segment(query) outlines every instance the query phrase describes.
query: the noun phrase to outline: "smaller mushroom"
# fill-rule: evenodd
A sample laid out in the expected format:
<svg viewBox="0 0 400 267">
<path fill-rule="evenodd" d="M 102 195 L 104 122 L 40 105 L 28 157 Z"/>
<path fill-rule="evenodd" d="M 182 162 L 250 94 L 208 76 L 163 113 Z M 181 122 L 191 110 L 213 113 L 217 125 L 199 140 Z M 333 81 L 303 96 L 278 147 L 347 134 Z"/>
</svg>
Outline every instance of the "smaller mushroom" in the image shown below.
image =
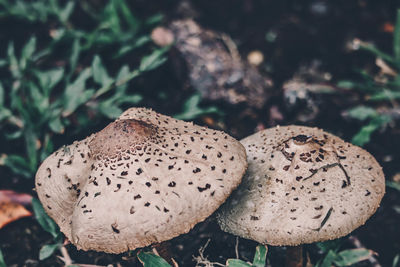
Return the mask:
<svg viewBox="0 0 400 267">
<path fill-rule="evenodd" d="M 97 133 L 56 151 L 43 162 L 36 175 L 36 190 L 45 210 L 55 221 L 70 241 L 80 249 L 119 253 L 165 241 L 187 232 L 196 224 L 210 216 L 226 199 L 239 184 L 247 166 L 245 150 L 240 143 L 223 132 L 198 126 L 166 116 L 144 108 L 132 108 L 123 113 L 119 118 Z"/>
<path fill-rule="evenodd" d="M 277 127 L 263 130 L 240 141 L 246 148 L 249 167 L 242 183 L 221 208 L 217 216 L 221 229 L 230 233 L 262 243 L 277 246 L 298 246 L 304 244 L 334 239 L 347 235 L 359 226 L 363 225 L 370 216 L 375 213 L 385 192 L 385 181 L 381 166 L 377 162 L 368 152 L 320 129 L 300 126 Z"/>
</svg>

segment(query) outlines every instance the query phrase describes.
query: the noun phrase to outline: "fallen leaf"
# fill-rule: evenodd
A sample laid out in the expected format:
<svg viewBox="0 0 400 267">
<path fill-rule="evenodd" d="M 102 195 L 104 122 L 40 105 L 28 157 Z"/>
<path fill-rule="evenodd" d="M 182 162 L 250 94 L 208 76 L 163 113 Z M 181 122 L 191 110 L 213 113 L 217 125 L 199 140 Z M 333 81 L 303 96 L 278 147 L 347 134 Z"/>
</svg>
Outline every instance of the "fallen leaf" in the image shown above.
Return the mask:
<svg viewBox="0 0 400 267">
<path fill-rule="evenodd" d="M 393 33 L 394 32 L 394 28 L 395 28 L 393 24 L 389 22 L 385 22 L 387 23 L 384 23 L 382 28 L 383 32 L 389 33 Z"/>
<path fill-rule="evenodd" d="M 24 205 L 24 206 L 31 205 L 32 200 L 32 196 L 28 194 L 22 193 L 16 193 L 15 191 L 9 190 L 0 190 L 0 203 L 3 202 L 9 202 L 18 203 Z"/>
<path fill-rule="evenodd" d="M 228 35 L 203 28 L 192 19 L 185 19 L 172 22 L 169 27 L 174 36 L 174 44 L 175 50 L 181 55 L 174 60 L 174 67 L 178 73 L 187 74 L 188 81 L 201 95 L 202 99 L 214 101 L 223 101 L 232 105 L 241 104 L 254 109 L 262 109 L 268 100 L 273 94 L 273 83 L 272 79 L 261 74 L 258 69 L 245 60 L 242 59 L 235 43 Z M 262 55 L 259 51 L 255 54 L 253 53 L 251 57 L 254 64 L 261 64 L 262 60 Z"/>
<path fill-rule="evenodd" d="M 31 204 L 32 196 L 25 194 L 17 193 L 13 191 L 9 190 L 0 190 L 0 229 L 6 225 L 23 217 L 32 216 L 32 213 L 25 208 L 24 205 L 26 206 Z"/>
<path fill-rule="evenodd" d="M 31 216 L 32 214 L 31 212 L 24 208 L 21 204 L 9 202 L 0 202 L 0 229 L 6 225 L 12 222 L 24 217 Z"/>
</svg>

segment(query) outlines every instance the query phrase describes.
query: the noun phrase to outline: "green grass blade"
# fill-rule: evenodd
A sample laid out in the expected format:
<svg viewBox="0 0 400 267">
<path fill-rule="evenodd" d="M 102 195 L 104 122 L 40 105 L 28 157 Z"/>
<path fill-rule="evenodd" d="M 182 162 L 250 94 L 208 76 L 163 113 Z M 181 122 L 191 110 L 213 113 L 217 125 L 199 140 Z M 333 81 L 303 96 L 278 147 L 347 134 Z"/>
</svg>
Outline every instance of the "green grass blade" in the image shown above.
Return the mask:
<svg viewBox="0 0 400 267">
<path fill-rule="evenodd" d="M 19 78 L 21 75 L 19 67 L 17 57 L 16 59 L 14 44 L 13 42 L 8 43 L 7 54 L 9 64 L 9 68 L 13 77 L 15 78 Z"/>
<path fill-rule="evenodd" d="M 110 119 L 115 119 L 119 117 L 123 111 L 118 107 L 107 101 L 108 102 L 103 102 L 99 104 L 99 111 L 106 117 Z"/>
<path fill-rule="evenodd" d="M 390 63 L 396 63 L 393 57 L 390 55 L 382 51 L 374 46 L 375 45 L 369 44 L 362 44 L 359 48 L 370 52 L 377 57 L 379 57 L 386 61 Z"/>
<path fill-rule="evenodd" d="M 130 9 L 125 0 L 115 0 L 116 3 L 115 3 L 119 9 L 123 17 L 129 26 L 131 32 L 134 34 L 136 33 L 140 25 L 140 23 L 138 19 L 134 16 Z"/>
<path fill-rule="evenodd" d="M 252 265 L 239 259 L 228 259 L 226 263 L 226 266 L 229 267 L 252 267 Z"/>
<path fill-rule="evenodd" d="M 352 118 L 363 121 L 364 120 L 377 116 L 377 112 L 373 108 L 365 106 L 360 105 L 350 109 L 350 110 L 347 111 L 349 116 Z"/>
<path fill-rule="evenodd" d="M 167 263 L 164 259 L 150 252 L 144 252 L 142 251 L 137 255 L 139 260 L 143 265 L 145 267 L 171 267 L 171 265 Z"/>
<path fill-rule="evenodd" d="M 400 97 L 400 92 L 398 91 L 392 91 L 387 89 L 383 89 L 383 90 L 371 95 L 369 99 L 371 101 L 382 101 L 399 99 Z"/>
<path fill-rule="evenodd" d="M 71 52 L 69 59 L 69 65 L 70 67 L 68 75 L 68 80 L 70 79 L 72 75 L 75 71 L 79 59 L 80 51 L 81 53 L 81 48 L 80 39 L 75 39 L 73 42 Z"/>
<path fill-rule="evenodd" d="M 398 190 L 400 193 L 400 183 L 392 181 L 386 181 L 386 187 L 390 187 L 390 188 Z"/>
<path fill-rule="evenodd" d="M 35 132 L 31 125 L 25 128 L 24 134 L 26 150 L 27 155 L 30 169 L 33 174 L 36 170 L 38 162 L 37 147 L 37 140 L 38 140 Z M 32 122 L 33 121 L 29 122 L 32 123 Z"/>
<path fill-rule="evenodd" d="M 362 146 L 370 141 L 370 138 L 373 132 L 374 132 L 387 123 L 391 121 L 391 119 L 389 116 L 379 115 L 381 116 L 377 116 L 370 121 L 367 125 L 363 126 L 359 132 L 353 137 L 351 142 L 356 145 L 358 146 Z"/>
<path fill-rule="evenodd" d="M 1 250 L 0 251 L 0 267 L 7 267 L 6 263 L 5 263 L 3 254 Z"/>
<path fill-rule="evenodd" d="M 96 54 L 92 62 L 92 69 L 94 81 L 102 86 L 102 87 L 106 87 L 113 83 L 113 79 L 110 78 L 104 65 L 102 62 L 101 58 L 97 55 Z"/>
<path fill-rule="evenodd" d="M 53 88 L 63 79 L 64 75 L 64 68 L 57 68 L 46 71 L 35 71 L 35 74 L 39 81 L 40 86 L 42 87 L 44 94 L 48 97 Z"/>
<path fill-rule="evenodd" d="M 321 262 L 318 262 L 316 265 L 316 267 L 332 267 L 332 264 L 335 259 L 337 256 L 337 254 L 331 250 L 328 251 L 328 252 Z"/>
<path fill-rule="evenodd" d="M 92 76 L 92 72 L 89 67 L 81 72 L 77 78 L 72 84 L 68 85 L 64 92 L 63 103 L 64 109 L 62 113 L 63 117 L 66 117 L 70 115 L 81 105 L 85 103 L 93 96 L 94 92 L 93 90 L 87 89 L 85 90 L 86 81 Z"/>
<path fill-rule="evenodd" d="M 36 220 L 37 220 L 44 230 L 50 233 L 53 237 L 53 238 L 57 238 L 59 235 L 59 230 L 57 225 L 47 214 L 43 208 L 39 200 L 33 197 L 32 201 L 32 205 Z"/>
<path fill-rule="evenodd" d="M 39 253 L 39 260 L 43 260 L 46 259 L 52 255 L 60 246 L 60 244 L 52 244 L 48 245 L 44 245 L 40 250 Z"/>
<path fill-rule="evenodd" d="M 22 176 L 25 178 L 32 178 L 33 174 L 30 170 L 29 166 L 25 158 L 18 155 L 7 155 L 6 157 L 2 159 L 0 157 L 0 166 L 5 166 L 9 168 L 14 173 Z"/>
<path fill-rule="evenodd" d="M 394 258 L 393 260 L 392 267 L 398 267 L 400 262 L 400 254 L 397 254 Z"/>
<path fill-rule="evenodd" d="M 150 26 L 156 24 L 160 23 L 164 17 L 164 15 L 160 13 L 158 14 L 156 14 L 146 19 L 144 23 L 145 24 Z"/>
<path fill-rule="evenodd" d="M 183 112 L 175 115 L 173 116 L 177 119 L 186 120 L 192 120 L 206 114 L 213 114 L 211 113 L 222 115 L 222 113 L 218 108 L 214 106 L 202 108 L 199 105 L 201 101 L 201 95 L 199 94 L 194 94 L 194 95 L 187 99 L 184 104 L 183 107 Z"/>
<path fill-rule="evenodd" d="M 154 69 L 158 67 L 162 64 L 167 60 L 165 56 L 164 55 L 169 49 L 169 47 L 166 47 L 154 50 L 151 54 L 143 57 L 140 63 L 139 70 L 142 72 L 149 71 Z"/>
<path fill-rule="evenodd" d="M 342 251 L 337 254 L 338 256 L 334 261 L 335 265 L 339 267 L 343 267 L 352 265 L 357 263 L 361 261 L 369 259 L 373 254 L 373 251 L 366 249 L 361 248 L 357 249 L 350 249 Z"/>
<path fill-rule="evenodd" d="M 33 37 L 31 37 L 27 44 L 23 47 L 21 54 L 20 63 L 19 65 L 21 70 L 23 71 L 26 69 L 27 65 L 36 49 L 36 39 L 33 35 Z"/>
<path fill-rule="evenodd" d="M 66 3 L 65 7 L 61 10 L 59 12 L 59 18 L 61 22 L 65 24 L 68 20 L 73 11 L 75 6 L 75 2 L 71 1 L 70 1 Z"/>
<path fill-rule="evenodd" d="M 254 257 L 252 266 L 255 267 L 265 267 L 266 263 L 266 259 L 268 250 L 266 246 L 262 245 L 260 245 L 256 247 L 255 257 L 254 255 Z"/>
</svg>

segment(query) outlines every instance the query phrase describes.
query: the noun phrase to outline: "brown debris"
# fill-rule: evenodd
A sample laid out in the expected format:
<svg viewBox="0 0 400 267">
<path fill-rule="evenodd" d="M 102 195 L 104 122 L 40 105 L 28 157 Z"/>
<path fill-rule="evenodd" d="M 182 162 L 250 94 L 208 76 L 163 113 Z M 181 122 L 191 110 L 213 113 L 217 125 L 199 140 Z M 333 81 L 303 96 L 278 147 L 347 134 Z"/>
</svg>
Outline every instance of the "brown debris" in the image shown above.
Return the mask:
<svg viewBox="0 0 400 267">
<path fill-rule="evenodd" d="M 197 23 L 190 19 L 175 21 L 169 27 L 173 32 L 175 40 L 175 47 L 182 55 L 183 60 L 188 68 L 190 82 L 193 87 L 201 93 L 203 98 L 211 100 L 222 100 L 232 104 L 244 103 L 248 106 L 253 107 L 258 109 L 262 108 L 271 95 L 272 84 L 271 80 L 261 75 L 258 70 L 242 60 L 232 39 L 226 35 L 203 29 Z"/>
</svg>

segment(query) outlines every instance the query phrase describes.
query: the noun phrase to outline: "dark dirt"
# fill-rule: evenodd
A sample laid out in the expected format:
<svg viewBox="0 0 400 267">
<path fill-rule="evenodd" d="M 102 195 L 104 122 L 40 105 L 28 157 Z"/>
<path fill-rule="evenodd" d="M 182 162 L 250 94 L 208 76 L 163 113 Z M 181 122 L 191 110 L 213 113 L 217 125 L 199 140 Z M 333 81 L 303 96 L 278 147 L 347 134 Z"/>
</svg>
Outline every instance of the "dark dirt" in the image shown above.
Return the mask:
<svg viewBox="0 0 400 267">
<path fill-rule="evenodd" d="M 319 73 L 328 73 L 332 76 L 331 85 L 342 79 L 356 79 L 355 69 L 375 69 L 374 57 L 362 51 L 351 52 L 345 47 L 354 38 L 371 41 L 385 51 L 391 51 L 392 34 L 382 30 L 384 23 L 394 23 L 397 1 L 392 0 L 370 1 L 363 0 L 355 1 L 342 0 L 336 1 L 309 0 L 300 2 L 291 1 L 222 0 L 211 1 L 194 0 L 191 10 L 199 23 L 206 28 L 227 33 L 234 39 L 243 58 L 252 50 L 261 50 L 266 60 L 258 69 L 274 81 L 274 91 L 262 109 L 247 110 L 240 105 L 233 106 L 223 102 L 212 102 L 227 114 L 222 120 L 216 117 L 211 121 L 200 117 L 196 123 L 222 129 L 238 138 L 242 138 L 260 129 L 278 124 L 300 124 L 320 127 L 349 141 L 362 125 L 358 122 L 344 118 L 341 113 L 355 103 L 363 102 L 359 96 L 338 93 L 331 95 L 310 94 L 317 112 L 307 120 L 299 119 L 301 114 L 310 114 L 310 106 L 301 101 L 294 106 L 285 101 L 282 89 L 283 83 L 291 79 L 300 68 L 311 70 L 316 64 Z M 400 251 L 399 211 L 400 203 L 400 193 L 389 187 L 380 208 L 366 224 L 352 233 L 364 246 L 377 252 L 377 259 L 382 266 L 391 266 L 393 259 Z M 26 218 L 12 223 L 0 230 L 0 248 L 4 254 L 6 263 L 12 266 L 61 266 L 62 262 L 55 255 L 42 262 L 38 262 L 38 252 L 43 245 L 51 243 L 51 236 L 42 230 L 33 218 Z M 179 113 L 183 101 L 195 91 L 182 77 L 183 69 L 178 76 L 170 59 L 164 66 L 133 81 L 130 88 L 139 89 L 145 98 L 143 105 L 170 115 Z M 236 237 L 222 232 L 212 218 L 199 224 L 189 233 L 170 241 L 172 253 L 181 266 L 194 266 L 193 256 L 199 256 L 199 249 L 211 240 L 203 254 L 211 261 L 224 263 L 227 258 L 235 257 Z M 389 126 L 386 130 L 375 133 L 371 141 L 365 148 L 374 155 L 383 167 L 387 180 L 400 171 L 400 130 Z M 71 258 L 80 263 L 106 265 L 119 263 L 123 266 L 139 266 L 134 254 L 110 255 L 101 253 L 77 251 L 72 245 L 67 245 Z M 166 22 L 186 16 L 179 1 L 157 1 L 150 4 L 143 0 L 134 0 L 132 6 L 139 16 L 160 12 L 166 14 Z M 8 170 L 0 169 L 0 188 L 33 194 L 33 179 L 27 180 L 13 176 Z M 257 243 L 239 238 L 239 254 L 242 259 L 251 260 Z M 276 266 L 282 266 L 285 249 L 270 247 L 269 261 Z M 82 137 L 71 136 L 69 140 L 62 139 L 54 141 L 57 147 Z M 104 127 L 108 122 L 97 123 L 96 129 L 88 129 L 87 135 Z M 309 249 L 314 258 L 318 258 L 318 251 L 312 244 Z M 267 33 L 275 35 L 275 40 L 268 42 L 265 37 Z M 179 56 L 175 50 L 170 51 L 169 58 Z M 32 30 L 43 31 L 42 27 L 33 25 Z M 372 266 L 367 261 L 356 266 Z M 345 246 L 351 246 L 345 237 Z M 8 151 L 7 144 L 0 144 Z M 165 97 L 160 97 L 160 92 L 164 93 Z M 314 82 L 313 77 L 308 82 Z"/>
</svg>

